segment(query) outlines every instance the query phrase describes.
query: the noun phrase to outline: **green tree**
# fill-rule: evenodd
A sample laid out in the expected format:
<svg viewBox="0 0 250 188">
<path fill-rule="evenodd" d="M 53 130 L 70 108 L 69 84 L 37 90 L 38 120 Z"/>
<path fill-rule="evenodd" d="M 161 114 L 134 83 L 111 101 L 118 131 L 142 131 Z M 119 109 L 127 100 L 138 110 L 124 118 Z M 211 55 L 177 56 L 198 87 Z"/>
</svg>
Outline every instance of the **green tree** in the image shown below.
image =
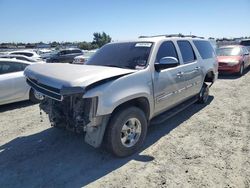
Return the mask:
<svg viewBox="0 0 250 188">
<path fill-rule="evenodd" d="M 99 48 L 108 43 L 111 42 L 111 37 L 104 32 L 100 33 L 96 32 L 92 35 L 94 36 L 92 44 L 93 45 L 97 46 Z"/>
<path fill-rule="evenodd" d="M 93 45 L 89 42 L 87 42 L 83 41 L 85 42 L 80 42 L 78 45 L 79 48 L 85 50 L 89 50 L 93 49 L 92 46 Z"/>
</svg>

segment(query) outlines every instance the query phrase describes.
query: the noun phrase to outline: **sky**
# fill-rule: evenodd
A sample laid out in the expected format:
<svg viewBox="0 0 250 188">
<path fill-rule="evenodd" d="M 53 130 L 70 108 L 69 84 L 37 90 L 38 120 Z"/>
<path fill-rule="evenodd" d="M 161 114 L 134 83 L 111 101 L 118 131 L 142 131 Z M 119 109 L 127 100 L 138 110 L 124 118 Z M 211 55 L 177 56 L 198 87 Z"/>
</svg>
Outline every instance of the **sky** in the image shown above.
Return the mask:
<svg viewBox="0 0 250 188">
<path fill-rule="evenodd" d="M 174 33 L 191 34 L 199 36 L 220 38 L 223 37 L 233 37 L 250 36 L 250 0 L 0 0 L 0 42 L 49 42 L 56 41 L 60 42 L 65 41 L 92 41 L 94 32 L 105 32 L 111 36 L 113 41 L 134 39 L 142 35 L 172 34 Z"/>
</svg>

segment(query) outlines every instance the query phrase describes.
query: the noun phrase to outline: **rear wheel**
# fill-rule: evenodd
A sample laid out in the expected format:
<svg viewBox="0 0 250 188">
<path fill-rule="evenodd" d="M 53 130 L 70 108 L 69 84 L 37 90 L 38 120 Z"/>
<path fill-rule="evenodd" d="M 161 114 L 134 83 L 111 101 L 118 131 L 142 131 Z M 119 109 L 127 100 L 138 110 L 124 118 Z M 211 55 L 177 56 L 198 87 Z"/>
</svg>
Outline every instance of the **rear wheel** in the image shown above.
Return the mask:
<svg viewBox="0 0 250 188">
<path fill-rule="evenodd" d="M 115 155 L 119 157 L 125 157 L 133 154 L 139 150 L 142 146 L 146 136 L 148 123 L 145 115 L 143 111 L 136 107 L 128 107 L 130 108 L 123 109 L 114 114 L 106 130 L 104 141 L 105 143 L 106 149 L 113 153 Z"/>
<path fill-rule="evenodd" d="M 199 94 L 199 96 L 198 103 L 203 104 L 207 103 L 209 96 L 209 86 L 205 83 L 204 83 Z"/>
</svg>

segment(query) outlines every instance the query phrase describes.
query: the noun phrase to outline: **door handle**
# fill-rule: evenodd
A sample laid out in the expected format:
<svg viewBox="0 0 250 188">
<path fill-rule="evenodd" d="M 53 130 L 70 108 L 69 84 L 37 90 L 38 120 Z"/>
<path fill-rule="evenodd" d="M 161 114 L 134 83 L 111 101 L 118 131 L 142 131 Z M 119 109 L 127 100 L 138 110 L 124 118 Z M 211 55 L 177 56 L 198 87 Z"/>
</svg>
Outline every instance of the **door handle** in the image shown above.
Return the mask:
<svg viewBox="0 0 250 188">
<path fill-rule="evenodd" d="M 193 70 L 197 72 L 198 71 L 202 68 L 201 67 L 197 67 Z"/>
<path fill-rule="evenodd" d="M 175 75 L 177 75 L 177 77 L 182 77 L 184 73 L 185 72 L 179 72 Z"/>
</svg>

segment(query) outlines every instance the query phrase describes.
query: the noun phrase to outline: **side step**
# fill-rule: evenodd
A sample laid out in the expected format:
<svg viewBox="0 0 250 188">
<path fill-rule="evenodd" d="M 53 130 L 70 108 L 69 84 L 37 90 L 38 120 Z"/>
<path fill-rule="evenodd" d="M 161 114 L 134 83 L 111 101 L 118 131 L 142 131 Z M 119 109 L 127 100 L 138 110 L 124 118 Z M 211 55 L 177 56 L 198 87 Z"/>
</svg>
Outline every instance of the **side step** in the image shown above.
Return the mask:
<svg viewBox="0 0 250 188">
<path fill-rule="evenodd" d="M 196 96 L 195 96 L 191 98 L 171 109 L 166 111 L 167 112 L 164 112 L 155 117 L 150 121 L 150 125 L 154 125 L 163 123 L 168 119 L 185 109 L 191 105 L 198 101 L 198 97 Z"/>
</svg>

